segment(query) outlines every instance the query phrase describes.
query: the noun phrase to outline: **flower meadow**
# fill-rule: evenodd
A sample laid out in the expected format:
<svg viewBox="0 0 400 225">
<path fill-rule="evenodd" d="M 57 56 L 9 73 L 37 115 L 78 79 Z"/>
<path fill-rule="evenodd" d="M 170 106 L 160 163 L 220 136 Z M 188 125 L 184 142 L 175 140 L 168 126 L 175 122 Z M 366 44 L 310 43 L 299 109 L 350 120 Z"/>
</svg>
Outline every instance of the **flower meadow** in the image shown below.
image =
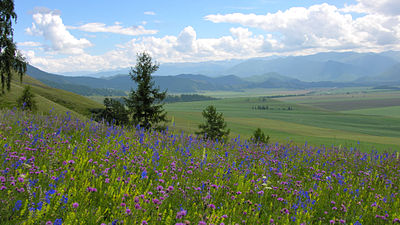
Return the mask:
<svg viewBox="0 0 400 225">
<path fill-rule="evenodd" d="M 400 223 L 400 203 L 399 188 L 400 161 L 398 153 L 361 152 L 357 149 L 333 147 L 285 144 L 256 144 L 236 138 L 224 143 L 204 140 L 189 135 L 131 129 L 71 118 L 68 114 L 64 116 L 50 115 L 37 115 L 15 111 L 1 111 L 0 116 L 0 202 L 0 224 L 161 224 L 395 224 Z"/>
</svg>

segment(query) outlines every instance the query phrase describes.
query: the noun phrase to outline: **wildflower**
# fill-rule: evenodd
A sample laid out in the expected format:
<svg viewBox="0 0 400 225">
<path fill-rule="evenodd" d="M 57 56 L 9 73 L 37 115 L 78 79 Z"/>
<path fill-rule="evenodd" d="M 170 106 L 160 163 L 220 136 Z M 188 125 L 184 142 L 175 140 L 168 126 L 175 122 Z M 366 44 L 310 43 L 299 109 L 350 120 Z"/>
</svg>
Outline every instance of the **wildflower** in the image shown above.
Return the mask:
<svg viewBox="0 0 400 225">
<path fill-rule="evenodd" d="M 169 186 L 167 189 L 167 192 L 170 192 L 174 190 L 174 187 L 173 186 Z"/>
<path fill-rule="evenodd" d="M 60 218 L 61 219 L 56 219 L 54 223 L 54 225 L 62 225 L 62 219 Z"/>
<path fill-rule="evenodd" d="M 198 225 L 207 225 L 207 223 L 203 221 L 199 221 Z"/>
<path fill-rule="evenodd" d="M 215 209 L 215 205 L 213 204 L 209 204 L 208 207 L 214 209 Z"/>
<path fill-rule="evenodd" d="M 126 214 L 130 214 L 131 212 L 131 211 L 128 207 L 126 210 Z"/>
<path fill-rule="evenodd" d="M 48 221 L 47 220 L 46 225 L 53 225 L 52 221 Z"/>
<path fill-rule="evenodd" d="M 284 214 L 289 214 L 289 210 L 287 208 L 283 208 L 280 212 Z"/>
<path fill-rule="evenodd" d="M 144 225 L 148 225 L 148 222 L 145 220 L 143 220 L 141 224 Z"/>
<path fill-rule="evenodd" d="M 182 210 L 178 212 L 176 218 L 177 219 L 181 219 L 185 216 L 187 215 L 187 211 L 186 210 Z"/>
<path fill-rule="evenodd" d="M 72 204 L 73 209 L 74 208 L 76 208 L 80 205 L 76 202 Z"/>
</svg>

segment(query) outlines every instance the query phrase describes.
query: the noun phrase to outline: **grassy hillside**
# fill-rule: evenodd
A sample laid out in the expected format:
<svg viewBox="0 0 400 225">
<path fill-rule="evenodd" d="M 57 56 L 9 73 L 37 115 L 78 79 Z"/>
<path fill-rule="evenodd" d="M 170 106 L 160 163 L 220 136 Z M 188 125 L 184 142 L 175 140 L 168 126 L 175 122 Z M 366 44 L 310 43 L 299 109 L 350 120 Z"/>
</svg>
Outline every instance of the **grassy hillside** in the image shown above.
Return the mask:
<svg viewBox="0 0 400 225">
<path fill-rule="evenodd" d="M 74 115 L 80 117 L 85 116 L 90 117 L 90 109 L 95 108 L 100 108 L 103 106 L 101 104 L 82 96 L 66 91 L 50 87 L 35 79 L 29 76 L 24 76 L 22 84 L 21 84 L 15 75 L 15 78 L 12 82 L 11 91 L 6 93 L 0 97 L 0 108 L 10 108 L 17 107 L 16 103 L 18 98 L 21 94 L 23 90 L 25 85 L 31 85 L 33 93 L 36 95 L 35 99 L 37 103 L 39 113 L 47 113 L 51 111 L 57 113 L 64 114 L 68 111 Z"/>
<path fill-rule="evenodd" d="M 166 108 L 170 117 L 175 123 L 174 130 L 192 133 L 198 129 L 198 125 L 203 121 L 201 114 L 202 110 L 208 105 L 215 105 L 218 111 L 223 112 L 231 132 L 232 137 L 239 135 L 245 138 L 249 138 L 254 130 L 259 127 L 267 134 L 271 135 L 272 141 L 276 141 L 283 142 L 292 141 L 299 144 L 307 142 L 314 145 L 341 145 L 351 147 L 363 148 L 367 151 L 374 147 L 382 149 L 400 149 L 400 118 L 395 118 L 379 116 L 349 114 L 321 109 L 305 105 L 280 101 L 268 98 L 234 98 L 225 100 L 167 104 Z M 268 106 L 269 110 L 254 110 L 253 107 L 258 105 L 263 106 Z M 286 110 L 291 106 L 294 110 Z"/>
</svg>

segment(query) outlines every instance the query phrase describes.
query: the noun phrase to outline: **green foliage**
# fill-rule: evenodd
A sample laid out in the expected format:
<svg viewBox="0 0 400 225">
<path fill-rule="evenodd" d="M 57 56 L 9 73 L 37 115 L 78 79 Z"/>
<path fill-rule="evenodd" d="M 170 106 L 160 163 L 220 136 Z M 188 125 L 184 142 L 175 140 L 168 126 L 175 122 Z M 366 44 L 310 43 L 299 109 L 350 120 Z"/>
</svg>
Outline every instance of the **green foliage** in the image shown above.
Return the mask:
<svg viewBox="0 0 400 225">
<path fill-rule="evenodd" d="M 132 119 L 132 123 L 146 129 L 146 130 L 152 128 L 161 129 L 165 126 L 159 124 L 166 121 L 166 114 L 161 103 L 166 98 L 166 91 L 160 93 L 159 87 L 154 87 L 154 82 L 152 79 L 152 73 L 158 70 L 159 64 L 153 62 L 151 57 L 148 53 L 144 52 L 137 55 L 137 62 L 134 68 L 131 68 L 130 77 L 137 85 L 136 90 L 132 89 L 129 95 L 125 100 L 127 106 Z"/>
<path fill-rule="evenodd" d="M 230 132 L 230 129 L 226 130 L 227 124 L 224 120 L 223 113 L 219 113 L 217 112 L 215 107 L 211 105 L 204 110 L 203 110 L 202 114 L 204 118 L 207 121 L 203 124 L 199 124 L 200 131 L 195 133 L 201 135 L 203 134 L 205 138 L 214 139 L 212 140 L 219 139 L 217 140 L 226 139 Z"/>
<path fill-rule="evenodd" d="M 108 98 L 104 98 L 104 103 L 105 109 L 101 109 L 93 110 L 95 114 L 95 118 L 98 122 L 104 119 L 105 121 L 111 124 L 124 125 L 129 123 L 129 121 L 128 112 L 123 103 L 120 102 L 114 99 Z"/>
<path fill-rule="evenodd" d="M 216 100 L 217 98 L 212 97 L 203 95 L 195 94 L 182 94 L 180 95 L 167 95 L 165 100 L 164 101 L 165 103 L 184 102 L 201 101 L 212 100 Z"/>
<path fill-rule="evenodd" d="M 257 128 L 254 132 L 252 138 L 250 139 L 252 139 L 257 143 L 261 143 L 268 144 L 270 137 L 269 135 L 265 136 L 264 132 L 259 128 Z"/>
<path fill-rule="evenodd" d="M 32 93 L 30 85 L 26 86 L 25 87 L 22 94 L 18 99 L 17 101 L 18 107 L 24 110 L 36 111 L 37 109 L 37 105 L 35 99 L 34 100 L 35 95 Z"/>
<path fill-rule="evenodd" d="M 20 76 L 20 80 L 22 81 L 22 77 L 26 71 L 26 64 L 25 60 L 20 53 L 19 53 L 13 40 L 13 33 L 12 22 L 17 20 L 17 16 L 14 10 L 14 0 L 2 0 L 0 3 L 0 73 L 2 89 L 2 94 L 4 94 L 5 85 L 7 86 L 7 90 L 10 90 L 11 84 L 12 75 L 13 70 L 17 71 Z"/>
</svg>

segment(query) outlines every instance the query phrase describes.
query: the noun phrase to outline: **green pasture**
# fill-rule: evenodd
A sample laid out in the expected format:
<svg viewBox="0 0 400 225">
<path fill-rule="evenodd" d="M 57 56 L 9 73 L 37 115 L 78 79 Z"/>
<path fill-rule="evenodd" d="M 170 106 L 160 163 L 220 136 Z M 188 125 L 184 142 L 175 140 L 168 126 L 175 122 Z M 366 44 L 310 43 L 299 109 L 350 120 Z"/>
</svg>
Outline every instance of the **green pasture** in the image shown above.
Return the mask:
<svg viewBox="0 0 400 225">
<path fill-rule="evenodd" d="M 353 110 L 341 111 L 344 113 L 358 114 L 365 115 L 375 115 L 393 117 L 400 118 L 400 106 L 393 106 L 389 107 L 381 107 L 362 109 Z"/>
<path fill-rule="evenodd" d="M 266 133 L 270 135 L 272 141 L 287 142 L 291 141 L 298 144 L 303 144 L 306 142 L 313 145 L 332 145 L 362 148 L 367 151 L 375 147 L 377 150 L 388 149 L 397 150 L 400 146 L 400 118 L 394 118 L 378 116 L 350 114 L 319 109 L 308 105 L 298 104 L 290 102 L 285 102 L 275 99 L 260 97 L 253 98 L 249 97 L 242 98 L 234 98 L 211 101 L 165 104 L 165 107 L 171 120 L 174 124 L 173 129 L 179 132 L 183 131 L 185 132 L 192 133 L 198 129 L 198 125 L 203 121 L 201 114 L 202 110 L 208 105 L 215 105 L 218 111 L 223 112 L 229 128 L 231 129 L 231 137 L 235 137 L 239 135 L 244 139 L 249 138 L 254 130 L 259 127 Z M 256 106 L 268 106 L 269 110 L 258 110 L 252 109 Z M 289 106 L 294 110 L 287 110 Z"/>
<path fill-rule="evenodd" d="M 11 91 L 6 91 L 6 93 L 0 96 L 0 108 L 12 108 L 17 107 L 17 100 L 21 95 L 25 85 L 30 85 L 32 91 L 35 95 L 35 99 L 37 103 L 38 113 L 46 114 L 50 112 L 60 114 L 66 114 L 64 113 L 69 112 L 74 116 L 81 118 L 90 117 L 91 114 L 90 109 L 97 108 L 101 108 L 104 106 L 83 96 L 59 89 L 52 88 L 33 78 L 25 75 L 22 84 L 18 79 L 13 79 L 11 86 Z M 13 76 L 15 78 L 18 76 Z"/>
</svg>

